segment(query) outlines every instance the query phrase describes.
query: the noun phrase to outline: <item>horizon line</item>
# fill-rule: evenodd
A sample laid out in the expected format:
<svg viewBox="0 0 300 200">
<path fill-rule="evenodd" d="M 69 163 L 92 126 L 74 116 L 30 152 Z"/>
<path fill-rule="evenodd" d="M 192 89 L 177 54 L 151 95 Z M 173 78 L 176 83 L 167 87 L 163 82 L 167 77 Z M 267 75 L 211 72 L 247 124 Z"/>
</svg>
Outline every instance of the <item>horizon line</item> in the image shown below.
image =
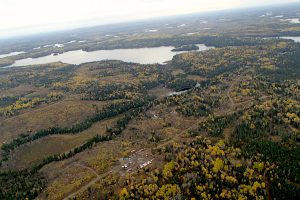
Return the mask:
<svg viewBox="0 0 300 200">
<path fill-rule="evenodd" d="M 64 28 L 54 28 L 53 30 L 47 31 L 40 31 L 36 33 L 27 33 L 20 35 L 4 36 L 0 36 L 0 42 L 3 42 L 3 40 L 7 40 L 22 39 L 29 38 L 33 36 L 41 36 L 49 34 L 58 34 L 64 32 L 93 28 L 104 26 L 108 26 L 110 25 L 112 26 L 120 24 L 126 24 L 142 22 L 172 18 L 177 17 L 181 17 L 190 15 L 205 14 L 221 12 L 230 11 L 236 11 L 248 9 L 262 8 L 270 8 L 270 6 L 275 7 L 282 5 L 289 6 L 287 5 L 299 4 L 300 6 L 300 2 L 290 2 L 288 3 L 281 3 L 271 4 L 259 6 L 258 5 L 252 6 L 239 7 L 223 9 L 220 9 L 204 11 L 185 13 L 176 14 L 172 15 L 158 16 L 147 18 L 133 19 L 129 20 L 119 21 L 104 23 L 98 23 L 87 25 L 80 25 L 72 27 Z M 54 24 L 40 24 L 40 25 L 20 27 L 16 28 L 4 29 L 0 30 L 0 31 L 9 30 L 20 30 L 25 28 L 29 29 L 38 28 L 45 28 L 45 27 L 53 25 Z M 97 20 L 97 18 L 89 18 L 91 19 L 81 20 L 80 21 L 89 22 L 87 21 Z M 74 23 L 79 22 L 79 20 L 77 21 L 73 21 L 70 23 Z"/>
</svg>

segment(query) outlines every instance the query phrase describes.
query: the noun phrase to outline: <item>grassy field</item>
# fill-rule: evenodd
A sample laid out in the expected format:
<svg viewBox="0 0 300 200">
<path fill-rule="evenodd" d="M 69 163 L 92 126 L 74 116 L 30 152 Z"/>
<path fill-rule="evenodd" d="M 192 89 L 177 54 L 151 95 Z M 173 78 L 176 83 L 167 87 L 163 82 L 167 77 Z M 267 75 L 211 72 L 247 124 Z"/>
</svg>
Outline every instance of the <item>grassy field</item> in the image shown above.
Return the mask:
<svg viewBox="0 0 300 200">
<path fill-rule="evenodd" d="M 43 106 L 16 116 L 1 120 L 0 123 L 0 132 L 2 133 L 0 137 L 0 144 L 7 142 L 15 138 L 20 134 L 25 133 L 33 133 L 38 130 L 45 129 L 52 127 L 58 126 L 63 127 L 67 127 L 77 123 L 81 122 L 90 116 L 94 115 L 97 107 L 100 108 L 105 105 L 105 102 L 94 101 L 90 101 L 72 100 L 70 99 L 48 105 Z M 47 115 L 44 114 L 47 113 Z"/>
<path fill-rule="evenodd" d="M 69 166 L 60 166 L 64 168 L 58 168 L 61 170 L 50 168 L 48 169 L 51 170 L 55 170 L 61 172 L 58 174 L 52 174 L 57 177 L 56 178 L 53 182 L 49 182 L 49 186 L 48 186 L 45 194 L 40 194 L 42 195 L 36 199 L 47 199 L 56 200 L 61 199 L 67 194 L 75 190 L 83 184 L 95 177 L 95 174 L 86 169 L 74 164 L 73 164 Z"/>
<path fill-rule="evenodd" d="M 158 88 L 154 88 L 150 90 L 149 90 L 148 94 L 151 96 L 156 96 L 154 97 L 161 98 L 166 97 L 169 93 L 173 92 L 173 91 L 167 88 L 163 87 L 156 87 Z"/>
<path fill-rule="evenodd" d="M 29 167 L 40 162 L 44 157 L 55 154 L 66 152 L 80 145 L 90 138 L 96 135 L 102 135 L 106 134 L 106 128 L 112 126 L 121 116 L 106 120 L 96 123 L 90 128 L 80 133 L 73 135 L 55 135 L 49 136 L 33 142 L 25 145 L 19 148 L 14 152 L 12 154 L 11 159 L 2 166 L 2 169 L 11 169 L 12 166 L 17 169 L 21 169 Z"/>
<path fill-rule="evenodd" d="M 68 160 L 51 164 L 45 167 L 41 170 L 45 175 L 48 181 L 47 189 L 45 191 L 38 199 L 60 199 L 65 196 L 72 191 L 76 191 L 81 186 L 88 181 L 95 177 L 95 172 L 100 174 L 106 171 L 121 157 L 128 147 L 124 146 L 120 140 L 102 143 L 96 146 L 92 149 L 81 153 Z"/>
<path fill-rule="evenodd" d="M 49 91 L 47 88 L 41 88 L 30 85 L 26 85 L 26 84 L 24 85 L 20 85 L 16 87 L 5 90 L 0 91 L 0 97 L 11 96 L 21 96 L 30 94 L 33 95 L 44 95 L 50 92 Z"/>
</svg>

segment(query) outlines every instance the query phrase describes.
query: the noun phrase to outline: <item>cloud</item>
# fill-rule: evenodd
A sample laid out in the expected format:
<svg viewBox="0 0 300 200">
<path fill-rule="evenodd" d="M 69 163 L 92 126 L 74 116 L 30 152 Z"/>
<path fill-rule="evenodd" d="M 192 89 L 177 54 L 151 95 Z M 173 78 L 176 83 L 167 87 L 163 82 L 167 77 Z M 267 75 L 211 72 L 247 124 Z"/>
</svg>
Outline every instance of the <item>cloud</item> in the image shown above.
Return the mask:
<svg viewBox="0 0 300 200">
<path fill-rule="evenodd" d="M 27 27 L 25 31 L 30 31 L 30 27 L 34 27 L 46 25 L 52 25 L 47 27 L 50 29 L 67 28 L 73 26 L 77 22 L 87 22 L 92 19 L 99 19 L 99 24 L 121 21 L 148 18 L 153 17 L 188 13 L 204 11 L 217 10 L 252 5 L 264 4 L 268 3 L 293 1 L 295 0 L 264 0 L 262 4 L 261 0 L 0 0 L 0 6 L 1 10 L 0 15 L 0 35 L 7 34 L 7 30 L 10 29 L 10 35 L 13 29 L 17 29 L 19 30 L 23 27 Z"/>
</svg>

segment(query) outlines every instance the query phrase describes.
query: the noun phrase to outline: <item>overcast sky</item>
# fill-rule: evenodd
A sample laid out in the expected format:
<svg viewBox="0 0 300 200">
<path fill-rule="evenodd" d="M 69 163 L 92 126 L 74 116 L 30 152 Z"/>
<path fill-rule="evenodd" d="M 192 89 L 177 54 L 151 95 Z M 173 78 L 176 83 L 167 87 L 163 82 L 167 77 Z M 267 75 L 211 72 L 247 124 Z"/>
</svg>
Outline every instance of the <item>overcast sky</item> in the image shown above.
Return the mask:
<svg viewBox="0 0 300 200">
<path fill-rule="evenodd" d="M 292 2 L 297 2 L 300 0 L 0 0 L 0 37 L 13 36 L 11 35 L 34 33 L 48 31 L 100 24 L 104 24 L 125 21 L 163 16 L 199 12 L 225 9 L 243 7 Z"/>
</svg>

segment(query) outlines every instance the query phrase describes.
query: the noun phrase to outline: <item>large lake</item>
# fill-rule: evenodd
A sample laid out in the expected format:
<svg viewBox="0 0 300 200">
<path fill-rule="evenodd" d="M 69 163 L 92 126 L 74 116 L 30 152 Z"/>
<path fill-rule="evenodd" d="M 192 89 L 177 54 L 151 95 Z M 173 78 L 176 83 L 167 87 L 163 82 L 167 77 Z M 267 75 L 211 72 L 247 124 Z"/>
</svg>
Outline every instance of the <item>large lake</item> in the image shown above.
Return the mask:
<svg viewBox="0 0 300 200">
<path fill-rule="evenodd" d="M 79 64 L 89 62 L 104 60 L 121 60 L 127 62 L 133 62 L 137 63 L 146 64 L 163 63 L 172 59 L 174 55 L 183 52 L 174 52 L 170 51 L 175 48 L 171 46 L 163 46 L 159 47 L 148 48 L 126 49 L 102 50 L 88 52 L 81 50 L 71 51 L 67 52 L 57 55 L 50 55 L 42 57 L 34 58 L 29 58 L 18 60 L 13 64 L 7 67 L 24 66 L 29 65 L 44 64 L 54 62 L 60 62 L 72 64 Z M 204 51 L 213 47 L 208 47 L 203 44 L 198 44 L 199 48 L 198 52 L 199 51 Z"/>
</svg>

